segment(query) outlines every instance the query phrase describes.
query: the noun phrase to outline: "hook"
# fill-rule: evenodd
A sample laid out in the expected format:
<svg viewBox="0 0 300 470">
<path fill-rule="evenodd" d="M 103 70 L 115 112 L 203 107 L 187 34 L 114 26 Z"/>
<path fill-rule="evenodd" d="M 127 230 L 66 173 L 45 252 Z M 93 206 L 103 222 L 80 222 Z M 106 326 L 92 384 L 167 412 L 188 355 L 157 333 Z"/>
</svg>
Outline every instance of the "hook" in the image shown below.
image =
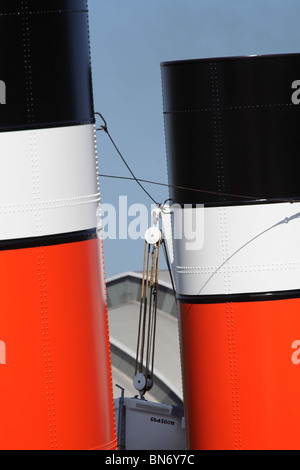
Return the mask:
<svg viewBox="0 0 300 470">
<path fill-rule="evenodd" d="M 99 116 L 102 120 L 104 124 L 105 125 L 103 125 L 98 128 L 96 128 L 96 131 L 102 131 L 102 130 L 106 132 L 107 133 L 108 133 L 108 129 L 106 120 L 104 118 L 101 113 L 97 112 L 94 113 L 94 114 Z"/>
</svg>

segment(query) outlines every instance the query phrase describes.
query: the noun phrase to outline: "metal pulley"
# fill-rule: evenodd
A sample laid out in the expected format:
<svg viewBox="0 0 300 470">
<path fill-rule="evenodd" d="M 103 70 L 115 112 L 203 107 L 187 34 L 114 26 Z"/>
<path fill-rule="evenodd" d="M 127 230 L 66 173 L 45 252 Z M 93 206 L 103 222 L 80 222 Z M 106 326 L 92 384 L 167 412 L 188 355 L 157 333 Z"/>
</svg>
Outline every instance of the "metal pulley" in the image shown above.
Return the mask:
<svg viewBox="0 0 300 470">
<path fill-rule="evenodd" d="M 160 208 L 156 208 L 152 210 L 153 224 L 145 233 L 145 239 L 148 244 L 153 245 L 158 243 L 158 241 L 162 239 L 162 233 L 160 229 L 159 228 L 159 219 L 161 215 L 161 210 Z"/>
<path fill-rule="evenodd" d="M 141 395 L 148 391 L 152 388 L 153 384 L 153 378 L 151 378 L 150 374 L 148 377 L 143 373 L 138 373 L 134 376 L 133 383 L 135 388 Z"/>
</svg>

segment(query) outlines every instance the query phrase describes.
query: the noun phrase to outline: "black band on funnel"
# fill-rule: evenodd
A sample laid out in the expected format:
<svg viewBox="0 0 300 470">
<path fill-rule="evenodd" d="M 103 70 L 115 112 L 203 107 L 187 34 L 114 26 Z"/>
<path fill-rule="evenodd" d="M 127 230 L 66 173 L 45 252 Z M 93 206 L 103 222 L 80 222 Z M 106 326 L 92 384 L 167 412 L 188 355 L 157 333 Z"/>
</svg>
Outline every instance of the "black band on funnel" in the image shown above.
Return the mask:
<svg viewBox="0 0 300 470">
<path fill-rule="evenodd" d="M 300 289 L 295 290 L 279 291 L 268 292 L 248 293 L 225 294 L 211 295 L 196 295 L 192 296 L 184 295 L 178 295 L 177 300 L 182 303 L 189 304 L 208 304 L 225 303 L 248 302 L 265 301 L 269 301 L 289 299 L 300 298 Z"/>
<path fill-rule="evenodd" d="M 5 240 L 0 240 L 0 251 L 8 251 L 12 250 L 33 248 L 65 244 L 74 243 L 85 241 L 97 238 L 97 233 L 96 229 L 89 229 L 89 230 L 51 235 L 19 239 Z"/>
<path fill-rule="evenodd" d="M 169 177 L 169 183 L 173 185 L 210 191 L 218 193 L 214 194 L 196 192 L 175 188 L 171 189 L 170 196 L 176 203 L 208 203 L 248 201 L 259 199 L 299 199 L 300 193 L 299 177 L 300 171 L 299 140 L 300 105 L 300 54 L 277 55 L 196 60 L 172 62 L 162 64 L 162 74 L 166 141 Z"/>
<path fill-rule="evenodd" d="M 9 0 L 0 3 L 0 39 L 2 46 L 0 52 L 0 80 L 5 84 L 6 92 L 5 105 L 0 105 L 0 131 L 94 123 L 94 116 L 91 75 L 87 2 L 82 0 L 63 0 L 45 1 L 29 0 L 25 1 Z"/>
</svg>

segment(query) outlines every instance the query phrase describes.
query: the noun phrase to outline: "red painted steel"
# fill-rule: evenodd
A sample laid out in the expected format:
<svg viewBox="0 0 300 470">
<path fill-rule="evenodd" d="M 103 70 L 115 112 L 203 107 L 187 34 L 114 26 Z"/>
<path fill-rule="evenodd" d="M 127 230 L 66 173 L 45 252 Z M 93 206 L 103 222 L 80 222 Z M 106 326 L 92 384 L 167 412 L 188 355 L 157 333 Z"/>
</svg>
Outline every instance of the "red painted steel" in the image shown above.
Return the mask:
<svg viewBox="0 0 300 470">
<path fill-rule="evenodd" d="M 0 414 L 1 418 L 0 433 L 0 449 L 115 449 L 116 445 L 108 325 L 100 243 L 98 239 L 87 241 L 43 247 L 0 252 L 0 339 L 5 348 L 5 364 L 0 364 Z"/>
<path fill-rule="evenodd" d="M 300 299 L 212 304 L 180 304 L 180 314 L 183 381 L 188 448 L 194 449 L 300 449 L 299 427 L 300 415 Z"/>
</svg>

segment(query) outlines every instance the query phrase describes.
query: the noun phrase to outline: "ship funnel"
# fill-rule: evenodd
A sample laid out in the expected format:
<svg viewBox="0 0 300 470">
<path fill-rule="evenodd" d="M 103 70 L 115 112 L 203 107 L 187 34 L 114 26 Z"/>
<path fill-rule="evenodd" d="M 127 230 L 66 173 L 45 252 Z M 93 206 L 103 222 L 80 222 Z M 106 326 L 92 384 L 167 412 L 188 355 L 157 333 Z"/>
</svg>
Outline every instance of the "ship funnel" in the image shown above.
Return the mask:
<svg viewBox="0 0 300 470">
<path fill-rule="evenodd" d="M 4 450 L 65 450 L 116 449 L 116 444 L 108 328 L 103 267 L 102 245 L 97 236 L 97 210 L 100 199 L 97 175 L 97 151 L 95 134 L 89 39 L 87 2 L 83 0 L 12 0 L 0 3 L 1 70 L 0 97 L 0 270 L 0 415 L 0 448 Z"/>
<path fill-rule="evenodd" d="M 287 54 L 190 60 L 162 63 L 162 72 L 166 145 L 171 199 L 185 211 L 193 211 L 196 221 L 198 213 L 202 212 L 202 244 L 188 249 L 186 237 L 174 237 L 174 270 L 179 308 L 183 384 L 188 445 L 190 449 L 300 449 L 297 427 L 300 420 L 299 394 L 300 390 L 300 314 L 300 166 L 299 149 L 300 95 L 300 54 Z"/>
</svg>

